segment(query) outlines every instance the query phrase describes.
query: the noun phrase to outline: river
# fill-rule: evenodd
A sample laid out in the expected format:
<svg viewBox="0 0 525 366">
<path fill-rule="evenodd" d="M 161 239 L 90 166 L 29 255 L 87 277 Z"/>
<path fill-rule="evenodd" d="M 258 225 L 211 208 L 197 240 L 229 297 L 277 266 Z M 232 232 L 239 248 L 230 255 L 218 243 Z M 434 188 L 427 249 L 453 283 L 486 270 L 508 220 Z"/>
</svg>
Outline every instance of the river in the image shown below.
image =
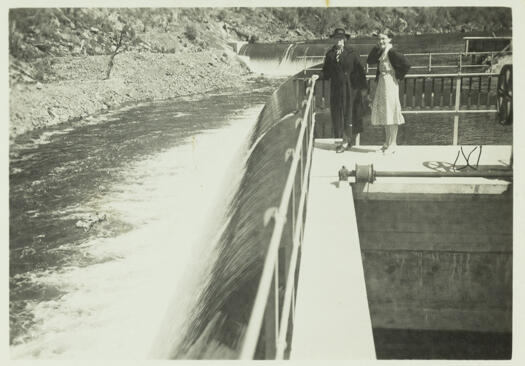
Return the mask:
<svg viewBox="0 0 525 366">
<path fill-rule="evenodd" d="M 242 91 L 229 91 L 213 95 L 200 95 L 153 103 L 143 103 L 89 118 L 80 125 L 67 125 L 36 131 L 19 137 L 10 148 L 10 341 L 12 358 L 146 358 L 170 298 L 181 296 L 177 289 L 186 272 L 188 265 L 196 266 L 203 254 L 209 251 L 228 202 L 234 187 L 231 182 L 242 175 L 240 160 L 245 158 L 246 141 L 268 96 L 275 88 L 276 81 L 254 81 Z"/>
</svg>

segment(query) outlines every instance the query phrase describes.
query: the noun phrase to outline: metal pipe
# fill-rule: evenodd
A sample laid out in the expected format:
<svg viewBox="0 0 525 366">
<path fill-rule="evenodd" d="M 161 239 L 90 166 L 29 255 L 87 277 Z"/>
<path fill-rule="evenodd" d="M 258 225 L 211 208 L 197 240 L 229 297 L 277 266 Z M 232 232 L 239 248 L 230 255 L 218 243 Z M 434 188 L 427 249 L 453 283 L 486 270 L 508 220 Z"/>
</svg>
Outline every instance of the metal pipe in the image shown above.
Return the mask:
<svg viewBox="0 0 525 366">
<path fill-rule="evenodd" d="M 446 177 L 451 178 L 462 178 L 466 177 L 470 178 L 474 177 L 483 178 L 513 178 L 513 168 L 507 168 L 480 170 L 471 166 L 475 170 L 461 170 L 465 167 L 458 168 L 451 171 L 437 171 L 433 170 L 429 171 L 375 171 L 372 164 L 365 165 L 355 164 L 355 170 L 350 171 L 344 166 L 342 166 L 338 173 L 339 181 L 348 181 L 348 177 L 355 177 L 355 183 L 372 183 L 379 177 L 422 178 L 442 178 Z"/>
<path fill-rule="evenodd" d="M 510 169 L 503 169 L 499 170 L 493 169 L 488 170 L 460 171 L 375 171 L 375 176 L 378 177 L 434 177 L 438 178 L 443 177 L 473 177 L 488 178 L 509 177 L 513 177 L 513 171 Z M 353 170 L 350 175 L 355 175 Z"/>
<path fill-rule="evenodd" d="M 374 171 L 373 164 L 367 165 L 362 165 L 356 164 L 356 170 L 349 171 L 343 166 L 338 173 L 340 181 L 347 181 L 349 177 L 355 177 L 355 182 L 364 182 L 373 183 L 377 177 L 419 178 L 475 178 L 513 178 L 513 170 L 510 168 L 492 169 L 484 170 L 471 170 L 467 171 L 458 169 L 450 171 Z"/>
<path fill-rule="evenodd" d="M 449 73 L 445 74 L 409 74 L 405 75 L 404 79 L 421 78 L 440 78 L 455 77 L 486 76 L 499 76 L 499 73 Z M 375 79 L 375 75 L 366 75 L 366 79 Z M 321 71 L 321 68 L 311 68 L 307 70 L 314 71 Z M 306 80 L 310 78 L 303 78 L 299 77 L 295 80 Z"/>
<path fill-rule="evenodd" d="M 483 109 L 469 110 L 461 109 L 459 110 L 403 110 L 402 113 L 405 114 L 434 114 L 449 113 L 455 114 L 460 113 L 458 114 L 465 113 L 492 113 L 499 112 L 495 109 Z"/>
<path fill-rule="evenodd" d="M 411 57 L 419 57 L 431 55 L 434 56 L 456 56 L 460 54 L 479 55 L 486 55 L 496 51 L 482 51 L 470 52 L 467 51 L 463 52 L 447 52 L 425 53 L 408 53 L 404 56 Z M 319 59 L 324 59 L 325 56 L 315 56 L 312 55 L 308 56 L 296 56 L 300 59 L 304 58 Z M 367 56 L 369 55 L 363 54 L 358 55 L 363 58 L 369 57 Z M 501 51 L 498 53 L 512 53 L 512 51 Z"/>
<path fill-rule="evenodd" d="M 460 101 L 461 89 L 462 79 L 463 78 L 459 77 L 456 80 L 455 101 L 455 107 L 454 111 L 457 113 L 454 116 L 454 120 L 453 141 L 453 145 L 457 145 L 458 143 L 459 127 L 459 115 L 458 113 L 460 109 Z"/>
</svg>

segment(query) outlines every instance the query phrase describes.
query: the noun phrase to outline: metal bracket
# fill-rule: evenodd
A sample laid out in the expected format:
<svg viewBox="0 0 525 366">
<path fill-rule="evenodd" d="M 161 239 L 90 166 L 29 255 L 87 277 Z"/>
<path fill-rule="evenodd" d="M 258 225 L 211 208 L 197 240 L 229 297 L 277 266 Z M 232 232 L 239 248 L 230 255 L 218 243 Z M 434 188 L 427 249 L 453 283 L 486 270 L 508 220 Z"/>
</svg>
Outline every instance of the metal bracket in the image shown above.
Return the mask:
<svg viewBox="0 0 525 366">
<path fill-rule="evenodd" d="M 292 158 L 295 150 L 292 148 L 288 148 L 285 152 L 285 162 L 289 160 L 291 156 Z"/>
<path fill-rule="evenodd" d="M 278 208 L 276 207 L 270 207 L 265 211 L 263 219 L 264 225 L 265 226 L 267 226 L 269 223 L 271 219 L 276 217 L 278 212 Z"/>
</svg>

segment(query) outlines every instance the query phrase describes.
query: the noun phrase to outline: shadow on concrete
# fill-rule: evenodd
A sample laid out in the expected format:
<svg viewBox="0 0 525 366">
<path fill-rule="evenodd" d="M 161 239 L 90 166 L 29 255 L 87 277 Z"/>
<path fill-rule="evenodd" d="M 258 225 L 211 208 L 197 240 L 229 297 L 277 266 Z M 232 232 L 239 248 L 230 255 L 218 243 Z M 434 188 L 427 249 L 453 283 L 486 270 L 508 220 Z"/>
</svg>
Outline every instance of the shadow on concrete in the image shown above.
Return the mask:
<svg viewBox="0 0 525 366">
<path fill-rule="evenodd" d="M 350 148 L 350 151 L 354 152 L 367 153 L 375 153 L 380 151 L 382 149 L 378 148 L 377 149 L 373 148 L 363 148 L 354 146 Z"/>
<path fill-rule="evenodd" d="M 324 150 L 329 150 L 334 151 L 337 149 L 336 148 L 340 142 L 336 140 L 333 140 L 329 142 L 321 141 L 314 141 L 314 147 L 317 148 Z"/>
</svg>

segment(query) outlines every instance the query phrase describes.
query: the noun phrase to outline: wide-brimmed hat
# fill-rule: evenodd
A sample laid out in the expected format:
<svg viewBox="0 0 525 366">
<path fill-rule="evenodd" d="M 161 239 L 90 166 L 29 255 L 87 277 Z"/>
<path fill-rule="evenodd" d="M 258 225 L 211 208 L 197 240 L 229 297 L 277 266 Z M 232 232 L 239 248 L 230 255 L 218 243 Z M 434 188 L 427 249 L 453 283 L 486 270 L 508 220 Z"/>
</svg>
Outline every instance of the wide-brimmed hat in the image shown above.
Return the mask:
<svg viewBox="0 0 525 366">
<path fill-rule="evenodd" d="M 328 37 L 333 38 L 340 38 L 344 37 L 347 39 L 351 38 L 350 37 L 350 34 L 347 34 L 344 28 L 335 28 L 333 34 L 332 34 Z"/>
</svg>

